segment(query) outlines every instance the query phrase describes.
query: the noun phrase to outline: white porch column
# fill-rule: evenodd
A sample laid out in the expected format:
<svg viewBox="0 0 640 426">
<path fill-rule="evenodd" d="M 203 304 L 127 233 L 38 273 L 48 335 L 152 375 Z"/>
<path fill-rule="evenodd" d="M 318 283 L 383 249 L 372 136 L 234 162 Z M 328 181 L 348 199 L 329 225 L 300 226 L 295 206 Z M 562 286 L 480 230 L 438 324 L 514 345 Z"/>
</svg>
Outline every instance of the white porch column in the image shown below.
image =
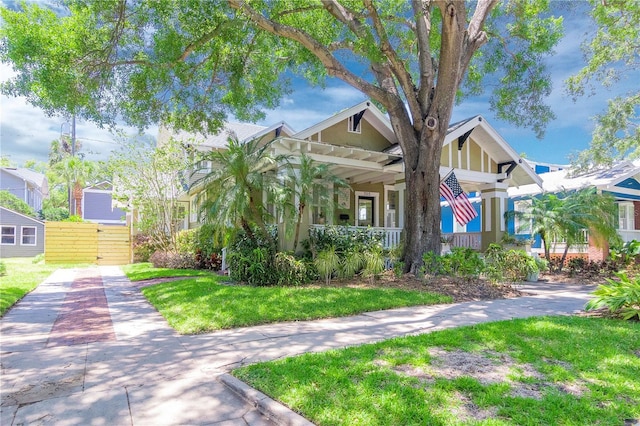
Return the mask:
<svg viewBox="0 0 640 426">
<path fill-rule="evenodd" d="M 482 213 L 482 227 L 481 232 L 482 236 L 481 251 L 485 251 L 491 243 L 499 242 L 506 230 L 504 215 L 507 210 L 508 202 L 507 184 L 498 182 L 493 184 L 488 184 L 481 187 Z"/>
<path fill-rule="evenodd" d="M 405 220 L 405 197 L 406 183 L 399 183 L 401 184 L 396 184 L 395 188 L 398 192 L 398 201 L 397 199 L 398 207 L 398 227 L 404 230 Z"/>
</svg>

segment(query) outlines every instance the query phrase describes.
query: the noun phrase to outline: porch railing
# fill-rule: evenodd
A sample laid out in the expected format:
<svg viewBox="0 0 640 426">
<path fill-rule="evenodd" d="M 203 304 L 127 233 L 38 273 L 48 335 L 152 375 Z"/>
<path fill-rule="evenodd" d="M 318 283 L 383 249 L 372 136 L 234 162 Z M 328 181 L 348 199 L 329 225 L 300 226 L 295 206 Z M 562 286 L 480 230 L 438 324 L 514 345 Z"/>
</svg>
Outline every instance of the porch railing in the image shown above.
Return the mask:
<svg viewBox="0 0 640 426">
<path fill-rule="evenodd" d="M 467 232 L 469 233 L 443 233 L 442 235 L 444 240 L 448 240 L 451 247 L 467 247 L 479 251 L 481 248 L 481 233 L 477 232 L 478 233 Z"/>
</svg>

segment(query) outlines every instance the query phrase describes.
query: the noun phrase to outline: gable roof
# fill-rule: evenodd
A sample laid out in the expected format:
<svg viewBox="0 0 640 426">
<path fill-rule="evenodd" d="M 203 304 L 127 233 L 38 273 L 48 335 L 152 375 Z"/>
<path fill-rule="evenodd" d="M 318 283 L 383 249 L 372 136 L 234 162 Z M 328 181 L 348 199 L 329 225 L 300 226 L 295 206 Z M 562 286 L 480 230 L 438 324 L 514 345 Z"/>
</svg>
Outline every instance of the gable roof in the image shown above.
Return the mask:
<svg viewBox="0 0 640 426">
<path fill-rule="evenodd" d="M 44 222 L 35 218 L 28 216 L 8 208 L 1 206 L 0 205 L 0 210 L 4 210 L 5 211 L 19 216 L 34 222 L 38 224 L 44 224 Z"/>
<path fill-rule="evenodd" d="M 345 120 L 354 115 L 359 113 L 364 112 L 362 118 L 366 120 L 382 135 L 393 144 L 397 142 L 396 136 L 386 115 L 381 112 L 371 101 L 365 101 L 341 111 L 318 123 L 298 133 L 292 135 L 293 138 L 300 139 L 306 139 L 319 132 Z"/>
<path fill-rule="evenodd" d="M 513 197 L 535 195 L 545 192 L 558 192 L 576 190 L 593 186 L 599 189 L 609 191 L 617 191 L 623 188 L 615 186 L 637 175 L 640 176 L 640 160 L 631 161 L 625 160 L 605 169 L 599 169 L 572 176 L 571 169 L 565 169 L 552 172 L 548 172 L 540 175 L 543 182 L 542 187 L 534 187 L 531 185 L 526 185 L 519 188 L 513 188 L 509 190 L 509 195 Z"/>
<path fill-rule="evenodd" d="M 107 180 L 94 184 L 89 186 L 88 186 L 83 189 L 83 191 L 89 191 L 94 190 L 105 191 L 109 191 L 113 189 L 113 186 L 111 182 Z"/>
<path fill-rule="evenodd" d="M 48 195 L 48 188 L 47 179 L 45 175 L 26 168 L 2 167 L 2 171 L 6 172 L 23 180 L 30 183 L 40 189 L 43 195 Z"/>
<path fill-rule="evenodd" d="M 261 137 L 277 129 L 280 129 L 289 135 L 295 132 L 286 122 L 282 121 L 270 126 L 264 126 L 247 123 L 227 122 L 224 126 L 218 133 L 214 134 L 205 135 L 201 133 L 193 133 L 185 131 L 180 131 L 176 132 L 162 125 L 159 130 L 158 143 L 160 145 L 171 137 L 180 142 L 192 145 L 202 150 L 225 148 L 230 135 L 235 135 L 242 142 Z"/>
<path fill-rule="evenodd" d="M 450 124 L 443 143 L 443 147 L 457 140 L 469 132 L 476 141 L 482 145 L 482 149 L 486 152 L 498 163 L 507 163 L 514 162 L 517 166 L 506 179 L 516 186 L 531 184 L 539 187 L 542 183 L 541 179 L 490 124 L 480 115 L 477 115 L 472 117 Z M 388 153 L 398 155 L 402 155 L 402 151 L 398 143 L 384 151 Z"/>
</svg>

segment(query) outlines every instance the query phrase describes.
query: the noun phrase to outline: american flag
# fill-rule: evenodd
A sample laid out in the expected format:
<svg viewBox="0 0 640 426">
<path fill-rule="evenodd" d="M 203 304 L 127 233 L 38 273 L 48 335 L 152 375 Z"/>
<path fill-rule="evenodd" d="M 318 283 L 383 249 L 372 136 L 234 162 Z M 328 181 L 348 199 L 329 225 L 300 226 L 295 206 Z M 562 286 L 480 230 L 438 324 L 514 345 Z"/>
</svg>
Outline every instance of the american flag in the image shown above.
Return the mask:
<svg viewBox="0 0 640 426">
<path fill-rule="evenodd" d="M 467 196 L 462 189 L 453 171 L 440 183 L 440 193 L 448 202 L 452 209 L 457 222 L 462 226 L 464 225 L 473 219 L 478 215 L 475 209 L 474 209 Z"/>
</svg>

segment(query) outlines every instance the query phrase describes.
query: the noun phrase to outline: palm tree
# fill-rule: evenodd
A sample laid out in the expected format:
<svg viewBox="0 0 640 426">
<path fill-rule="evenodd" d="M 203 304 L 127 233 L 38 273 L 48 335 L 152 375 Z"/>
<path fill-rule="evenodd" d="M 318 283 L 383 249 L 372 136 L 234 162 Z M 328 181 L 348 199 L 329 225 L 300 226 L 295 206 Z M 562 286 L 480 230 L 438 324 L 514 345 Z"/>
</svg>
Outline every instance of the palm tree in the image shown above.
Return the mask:
<svg viewBox="0 0 640 426">
<path fill-rule="evenodd" d="M 332 187 L 348 187 L 348 183 L 343 179 L 336 176 L 331 173 L 329 164 L 319 163 L 304 154 L 300 157 L 300 163 L 298 167 L 293 167 L 289 168 L 287 178 L 287 195 L 289 199 L 296 199 L 297 203 L 294 214 L 295 222 L 295 233 L 293 246 L 293 250 L 296 250 L 299 239 L 300 227 L 306 207 L 313 196 L 317 197 L 319 204 L 327 207 L 328 211 L 332 211 L 334 202 Z"/>
<path fill-rule="evenodd" d="M 565 241 L 565 246 L 558 271 L 562 268 L 569 249 L 573 244 L 584 243 L 584 234 L 585 230 L 589 231 L 591 237 L 600 245 L 617 237 L 617 233 L 614 222 L 616 207 L 613 197 L 596 192 L 596 188 L 585 188 L 574 192 L 557 194 L 551 193 L 545 193 L 538 197 L 531 197 L 531 207 L 525 211 L 509 211 L 504 215 L 507 219 L 516 217 L 531 225 L 531 231 L 533 235 L 540 235 L 543 245 L 546 259 L 550 260 L 550 246 L 553 241 Z"/>
<path fill-rule="evenodd" d="M 212 161 L 213 168 L 192 184 L 191 188 L 203 187 L 196 200 L 201 206 L 200 213 L 204 215 L 207 222 L 213 224 L 219 236 L 221 232 L 225 233 L 229 228 L 240 227 L 245 231 L 248 237 L 257 242 L 261 237 L 269 240 L 265 220 L 267 213 L 259 196 L 265 191 L 269 199 L 275 198 L 276 189 L 281 185 L 272 172 L 278 165 L 289 161 L 287 156 L 272 156 L 269 151 L 270 143 L 262 144 L 258 138 L 244 143 L 238 140 L 234 135 L 228 138 L 227 150 L 213 151 L 204 155 L 203 160 Z M 258 230 L 261 235 L 255 236 L 254 229 Z"/>
<path fill-rule="evenodd" d="M 82 217 L 82 207 L 83 189 L 87 182 L 93 178 L 96 174 L 97 168 L 93 162 L 89 161 L 84 161 L 77 157 L 70 157 L 65 157 L 54 165 L 53 167 L 65 181 L 68 188 L 72 188 L 72 193 L 75 204 L 75 208 L 72 210 L 71 200 L 69 200 L 69 212 Z"/>
</svg>

